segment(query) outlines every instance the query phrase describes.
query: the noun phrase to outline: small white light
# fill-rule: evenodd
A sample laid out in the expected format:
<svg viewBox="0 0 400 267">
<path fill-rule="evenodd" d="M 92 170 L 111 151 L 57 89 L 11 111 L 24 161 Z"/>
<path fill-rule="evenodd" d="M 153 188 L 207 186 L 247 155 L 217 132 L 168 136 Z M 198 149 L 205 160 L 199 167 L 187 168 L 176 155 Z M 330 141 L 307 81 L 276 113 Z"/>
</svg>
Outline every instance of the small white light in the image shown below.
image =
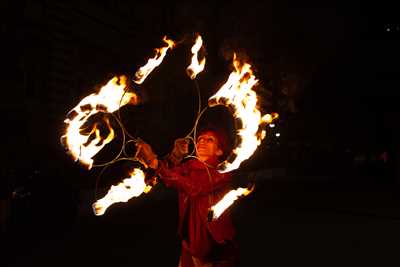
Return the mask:
<svg viewBox="0 0 400 267">
<path fill-rule="evenodd" d="M 274 128 L 275 126 L 275 124 L 271 123 L 273 124 L 269 124 L 270 129 L 271 128 Z"/>
<path fill-rule="evenodd" d="M 276 137 L 280 137 L 280 133 L 276 133 L 275 135 Z"/>
<path fill-rule="evenodd" d="M 389 27 L 385 30 L 388 32 L 390 32 L 391 29 Z"/>
</svg>

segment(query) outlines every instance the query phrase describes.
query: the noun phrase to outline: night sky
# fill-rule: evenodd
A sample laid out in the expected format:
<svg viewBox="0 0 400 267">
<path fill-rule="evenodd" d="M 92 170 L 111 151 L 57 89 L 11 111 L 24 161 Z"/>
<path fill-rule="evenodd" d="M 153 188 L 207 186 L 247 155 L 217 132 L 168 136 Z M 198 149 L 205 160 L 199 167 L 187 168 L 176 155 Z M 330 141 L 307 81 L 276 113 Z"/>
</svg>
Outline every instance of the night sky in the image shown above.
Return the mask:
<svg viewBox="0 0 400 267">
<path fill-rule="evenodd" d="M 96 91 L 115 75 L 126 75 L 131 81 L 136 70 L 151 57 L 165 35 L 180 42 L 176 49 L 168 53 L 164 61 L 141 86 L 130 84 L 142 99 L 140 105 L 121 108 L 122 121 L 128 131 L 150 143 L 160 156 L 169 152 L 175 139 L 186 135 L 193 127 L 197 106 L 196 85 L 184 73 L 191 57 L 189 53 L 196 33 L 201 34 L 205 44 L 206 68 L 197 78 L 203 106 L 225 81 L 231 70 L 231 60 L 234 51 L 251 63 L 260 82 L 257 88 L 262 113 L 279 112 L 280 118 L 252 158 L 242 165 L 242 173 L 259 173 L 253 178 L 263 180 L 263 173 L 284 170 L 286 181 L 282 184 L 276 180 L 260 191 L 270 196 L 252 198 L 238 210 L 238 214 L 253 205 L 249 212 L 254 220 L 258 211 L 253 207 L 270 208 L 274 216 L 290 206 L 294 196 L 304 198 L 300 205 L 313 205 L 304 192 L 311 190 L 320 197 L 327 191 L 338 193 L 329 202 L 332 221 L 336 221 L 335 202 L 356 214 L 360 210 L 375 213 L 366 207 L 351 204 L 356 197 L 350 197 L 348 206 L 338 197 L 342 192 L 338 182 L 359 192 L 370 191 L 377 185 L 384 185 L 381 194 L 392 204 L 398 200 L 396 194 L 400 180 L 400 129 L 398 124 L 400 92 L 400 20 L 393 1 L 274 1 L 184 1 L 175 3 L 150 1 L 67 1 L 28 0 L 24 1 L 6 1 L 0 5 L 2 48 L 1 78 L 2 82 L 1 110 L 3 115 L 0 196 L 11 201 L 10 225 L 7 238 L 16 232 L 30 240 L 23 250 L 16 249 L 17 243 L 12 240 L 13 255 L 30 251 L 31 245 L 47 238 L 48 221 L 55 221 L 49 235 L 66 232 L 71 226 L 86 229 L 88 222 L 118 228 L 119 222 L 114 224 L 113 219 L 120 220 L 139 210 L 158 221 L 165 211 L 158 207 L 160 214 L 152 216 L 142 209 L 167 198 L 172 201 L 166 210 L 173 210 L 176 199 L 171 192 L 160 189 L 160 196 L 152 196 L 147 204 L 143 199 L 123 211 L 123 204 L 109 218 L 96 221 L 87 209 L 101 168 L 87 171 L 69 158 L 59 140 L 65 129 L 64 120 L 67 113 L 84 97 Z M 117 138 L 96 157 L 99 162 L 107 162 L 117 153 L 121 145 L 121 131 L 116 129 Z M 225 111 L 213 110 L 204 116 L 211 120 L 231 120 Z M 98 183 L 101 192 L 120 178 L 103 177 Z M 34 235 L 21 231 L 28 226 L 39 225 L 43 235 Z M 123 164 L 109 169 L 109 177 L 129 168 Z M 320 185 L 319 176 L 330 177 L 336 186 Z M 309 180 L 313 177 L 310 189 L 290 181 Z M 306 218 L 302 211 L 281 219 Z M 384 166 L 379 158 L 385 150 L 390 157 Z M 286 202 L 274 202 L 281 195 L 288 197 Z M 54 214 L 60 208 L 67 210 L 66 214 Z M 400 218 L 396 209 L 391 218 Z M 173 240 L 173 232 L 163 238 Z M 176 251 L 170 248 L 169 253 L 175 255 Z M 243 255 L 251 255 L 249 248 Z M 152 223 L 142 219 L 141 224 Z M 82 206 L 85 219 L 81 219 Z M 175 221 L 171 219 L 172 232 Z"/>
</svg>

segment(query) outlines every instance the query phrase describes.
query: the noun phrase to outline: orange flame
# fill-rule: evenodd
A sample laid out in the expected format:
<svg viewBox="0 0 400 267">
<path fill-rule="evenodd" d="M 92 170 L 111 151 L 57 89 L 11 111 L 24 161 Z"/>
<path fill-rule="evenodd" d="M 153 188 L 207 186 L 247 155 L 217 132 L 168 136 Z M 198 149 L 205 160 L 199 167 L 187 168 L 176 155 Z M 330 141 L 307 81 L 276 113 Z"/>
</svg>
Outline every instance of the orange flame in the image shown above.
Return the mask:
<svg viewBox="0 0 400 267">
<path fill-rule="evenodd" d="M 154 69 L 161 64 L 167 52 L 170 47 L 172 49 L 175 45 L 174 41 L 173 41 L 169 39 L 168 40 L 166 36 L 162 39 L 167 45 L 167 46 L 157 49 L 155 49 L 156 53 L 154 57 L 149 59 L 148 62 L 137 71 L 136 70 L 134 82 L 138 84 L 141 84 Z"/>
<path fill-rule="evenodd" d="M 238 168 L 242 162 L 250 157 L 261 143 L 261 141 L 265 136 L 265 132 L 260 125 L 268 123 L 277 118 L 277 114 L 272 115 L 268 114 L 261 116 L 261 112 L 257 108 L 257 97 L 256 92 L 252 89 L 258 82 L 251 69 L 251 65 L 247 63 L 241 64 L 234 54 L 233 65 L 235 69 L 230 75 L 227 81 L 218 91 L 218 92 L 209 99 L 209 106 L 224 105 L 232 108 L 234 112 L 233 116 L 241 121 L 242 128 L 237 129 L 240 141 L 236 147 L 232 152 L 231 156 L 234 156 L 234 160 L 230 163 L 227 159 L 219 165 L 219 172 L 227 172 Z"/>
<path fill-rule="evenodd" d="M 270 114 L 266 114 L 260 119 L 264 122 L 267 123 L 271 123 L 278 118 L 279 118 L 279 114 L 277 113 L 274 113 Z"/>
<path fill-rule="evenodd" d="M 198 35 L 198 36 L 195 43 L 191 49 L 192 54 L 193 54 L 192 58 L 191 63 L 187 68 L 187 73 L 192 80 L 196 78 L 197 74 L 204 70 L 206 60 L 205 57 L 202 59 L 200 63 L 199 64 L 198 57 L 198 52 L 202 46 L 203 45 L 203 41 L 200 35 Z"/>
<path fill-rule="evenodd" d="M 115 186 L 111 186 L 111 187 L 106 196 L 97 201 L 92 205 L 95 215 L 99 216 L 104 214 L 108 207 L 115 203 L 120 202 L 126 202 L 133 197 L 137 197 L 143 193 L 147 193 L 151 190 L 151 186 L 147 185 L 144 180 L 145 179 L 145 175 L 142 170 L 135 168 L 131 174 L 130 173 L 130 178 L 125 178 L 122 182 Z"/>
<path fill-rule="evenodd" d="M 249 189 L 245 188 L 237 188 L 236 190 L 232 190 L 227 193 L 218 203 L 213 206 L 212 206 L 210 210 L 214 213 L 212 219 L 218 219 L 222 213 L 234 203 L 237 199 L 241 197 L 246 196 L 252 192 L 254 188 L 254 185 L 253 187 Z"/>
<path fill-rule="evenodd" d="M 93 161 L 93 157 L 107 144 L 113 140 L 114 136 L 114 132 L 108 121 L 106 121 L 110 132 L 108 136 L 104 139 L 101 138 L 99 129 L 95 126 L 90 133 L 85 135 L 81 133 L 81 128 L 85 123 L 89 117 L 99 112 L 113 112 L 130 102 L 135 103 L 137 102 L 137 95 L 131 92 L 125 93 L 126 83 L 126 79 L 125 75 L 120 77 L 113 77 L 106 85 L 102 87 L 98 93 L 95 93 L 83 98 L 77 106 L 68 113 L 75 116 L 72 118 L 68 118 L 64 121 L 67 125 L 66 134 L 62 136 L 65 145 L 74 160 L 78 160 L 89 169 L 92 167 Z M 90 138 L 94 133 L 95 137 L 92 141 Z"/>
</svg>

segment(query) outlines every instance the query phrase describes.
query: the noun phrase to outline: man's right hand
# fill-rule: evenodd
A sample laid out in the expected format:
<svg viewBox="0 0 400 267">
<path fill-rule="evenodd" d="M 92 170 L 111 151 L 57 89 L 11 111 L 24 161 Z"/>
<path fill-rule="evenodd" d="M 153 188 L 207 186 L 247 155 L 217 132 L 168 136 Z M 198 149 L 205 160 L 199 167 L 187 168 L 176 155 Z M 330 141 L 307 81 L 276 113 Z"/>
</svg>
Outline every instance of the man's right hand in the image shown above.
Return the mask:
<svg viewBox="0 0 400 267">
<path fill-rule="evenodd" d="M 174 157 L 182 159 L 185 155 L 189 153 L 189 140 L 186 138 L 179 138 L 175 140 L 174 147 L 172 153 L 174 156 Z"/>
<path fill-rule="evenodd" d="M 136 153 L 135 158 L 147 168 L 149 167 L 155 169 L 158 167 L 158 163 L 157 156 L 153 151 L 150 145 L 141 140 L 136 143 L 137 150 Z"/>
<path fill-rule="evenodd" d="M 188 154 L 189 150 L 189 139 L 185 138 L 179 138 L 175 140 L 174 146 L 172 150 L 167 156 L 166 158 L 169 166 L 172 167 L 178 165 L 183 159 L 186 154 Z"/>
</svg>

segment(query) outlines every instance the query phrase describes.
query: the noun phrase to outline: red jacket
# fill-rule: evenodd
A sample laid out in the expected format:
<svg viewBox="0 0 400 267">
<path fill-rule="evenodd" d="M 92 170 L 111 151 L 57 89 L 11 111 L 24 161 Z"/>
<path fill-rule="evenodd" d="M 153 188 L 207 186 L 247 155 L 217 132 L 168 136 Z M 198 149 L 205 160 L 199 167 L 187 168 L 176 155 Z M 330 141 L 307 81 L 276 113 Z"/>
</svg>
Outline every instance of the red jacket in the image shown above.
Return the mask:
<svg viewBox="0 0 400 267">
<path fill-rule="evenodd" d="M 209 258 L 216 244 L 223 244 L 234 239 L 235 231 L 228 212 L 224 212 L 218 219 L 208 223 L 208 211 L 210 207 L 218 202 L 230 190 L 231 175 L 227 173 L 220 174 L 215 168 L 209 167 L 207 168 L 205 164 L 197 160 L 191 160 L 172 168 L 168 168 L 166 162 L 160 162 L 159 172 L 161 180 L 169 187 L 176 188 L 178 192 L 179 204 L 179 225 L 178 232 L 181 238 L 187 241 L 185 243 L 191 255 L 201 259 L 205 259 Z"/>
</svg>

